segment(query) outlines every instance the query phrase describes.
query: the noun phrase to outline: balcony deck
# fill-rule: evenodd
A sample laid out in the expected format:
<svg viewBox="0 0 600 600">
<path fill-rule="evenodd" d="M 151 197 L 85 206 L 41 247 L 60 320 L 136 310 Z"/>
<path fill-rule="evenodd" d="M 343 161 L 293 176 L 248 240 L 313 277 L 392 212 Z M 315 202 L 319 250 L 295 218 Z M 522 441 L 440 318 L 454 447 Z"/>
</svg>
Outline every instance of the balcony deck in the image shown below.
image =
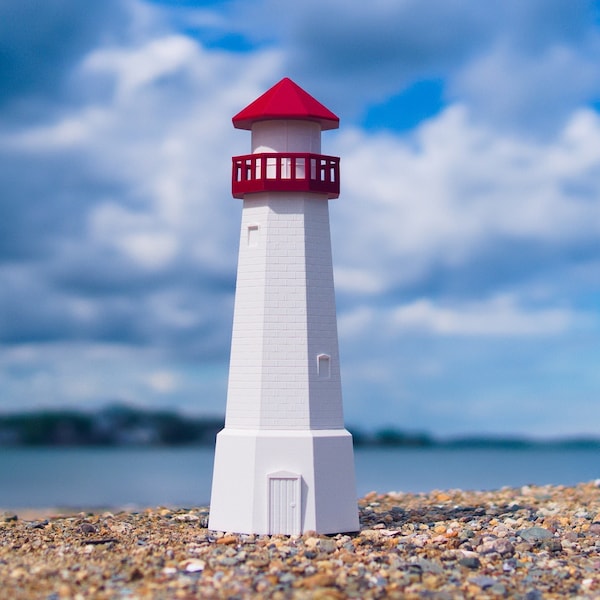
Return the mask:
<svg viewBox="0 0 600 600">
<path fill-rule="evenodd" d="M 339 157 L 308 153 L 257 153 L 232 158 L 232 193 L 235 198 L 243 198 L 247 194 L 271 191 L 288 191 L 326 194 L 329 199 L 338 198 L 340 189 L 339 170 Z"/>
</svg>

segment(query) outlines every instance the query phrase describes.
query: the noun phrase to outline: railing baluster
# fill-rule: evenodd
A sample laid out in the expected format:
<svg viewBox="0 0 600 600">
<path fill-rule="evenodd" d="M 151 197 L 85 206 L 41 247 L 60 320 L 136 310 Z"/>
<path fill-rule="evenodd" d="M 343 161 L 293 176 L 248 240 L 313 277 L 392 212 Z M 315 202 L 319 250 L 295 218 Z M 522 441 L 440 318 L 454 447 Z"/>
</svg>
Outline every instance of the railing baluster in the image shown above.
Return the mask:
<svg viewBox="0 0 600 600">
<path fill-rule="evenodd" d="M 233 157 L 232 180 L 232 190 L 235 197 L 242 198 L 246 194 L 264 191 L 283 191 L 312 192 L 327 195 L 330 199 L 339 196 L 339 158 L 308 153 L 260 153 L 245 156 Z"/>
</svg>

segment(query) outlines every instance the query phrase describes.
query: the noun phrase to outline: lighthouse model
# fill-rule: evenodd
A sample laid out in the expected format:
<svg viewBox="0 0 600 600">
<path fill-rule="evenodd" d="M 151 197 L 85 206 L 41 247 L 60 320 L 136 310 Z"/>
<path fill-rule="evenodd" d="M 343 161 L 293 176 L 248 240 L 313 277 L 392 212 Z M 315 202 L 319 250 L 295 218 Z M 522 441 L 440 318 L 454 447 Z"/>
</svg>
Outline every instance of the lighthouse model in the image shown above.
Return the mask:
<svg viewBox="0 0 600 600">
<path fill-rule="evenodd" d="M 291 80 L 285 78 L 232 118 L 235 127 L 252 131 L 252 154 L 233 158 L 232 185 L 233 197 L 243 199 L 242 218 L 225 427 L 217 436 L 209 522 L 210 529 L 243 533 L 272 534 L 297 534 L 311 530 L 326 534 L 359 530 L 351 434 L 344 428 L 329 221 L 328 200 L 339 196 L 339 158 L 321 155 L 320 131 L 337 128 L 340 119 Z"/>
</svg>

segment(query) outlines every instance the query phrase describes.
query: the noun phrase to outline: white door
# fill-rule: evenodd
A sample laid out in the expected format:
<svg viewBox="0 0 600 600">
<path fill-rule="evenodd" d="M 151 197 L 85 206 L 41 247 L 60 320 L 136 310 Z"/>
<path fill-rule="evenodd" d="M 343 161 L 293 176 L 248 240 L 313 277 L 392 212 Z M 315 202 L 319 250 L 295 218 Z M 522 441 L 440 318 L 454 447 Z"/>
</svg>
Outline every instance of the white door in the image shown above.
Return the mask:
<svg viewBox="0 0 600 600">
<path fill-rule="evenodd" d="M 301 533 L 301 494 L 300 475 L 294 473 L 284 472 L 279 472 L 268 475 L 268 487 L 269 531 L 270 534 L 277 534 L 277 533 L 289 535 Z"/>
</svg>

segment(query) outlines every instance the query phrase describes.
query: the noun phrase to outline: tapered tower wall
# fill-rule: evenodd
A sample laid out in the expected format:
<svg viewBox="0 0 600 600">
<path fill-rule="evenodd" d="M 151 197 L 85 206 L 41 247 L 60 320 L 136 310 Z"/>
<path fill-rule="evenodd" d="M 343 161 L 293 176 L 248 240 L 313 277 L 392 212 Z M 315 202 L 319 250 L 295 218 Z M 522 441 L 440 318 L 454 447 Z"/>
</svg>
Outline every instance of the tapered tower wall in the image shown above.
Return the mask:
<svg viewBox="0 0 600 600">
<path fill-rule="evenodd" d="M 339 158 L 321 156 L 320 130 L 337 127 L 337 117 L 289 80 L 283 80 L 234 117 L 235 126 L 252 130 L 252 155 L 233 158 L 232 192 L 243 201 L 225 428 L 217 435 L 209 524 L 210 528 L 236 532 L 293 534 L 312 529 L 325 534 L 358 530 L 352 438 L 344 428 L 328 202 L 339 195 Z"/>
<path fill-rule="evenodd" d="M 327 200 L 315 194 L 255 194 L 244 202 L 241 232 L 228 393 L 226 427 L 287 429 L 318 428 L 343 428 L 342 402 L 335 303 Z"/>
</svg>

